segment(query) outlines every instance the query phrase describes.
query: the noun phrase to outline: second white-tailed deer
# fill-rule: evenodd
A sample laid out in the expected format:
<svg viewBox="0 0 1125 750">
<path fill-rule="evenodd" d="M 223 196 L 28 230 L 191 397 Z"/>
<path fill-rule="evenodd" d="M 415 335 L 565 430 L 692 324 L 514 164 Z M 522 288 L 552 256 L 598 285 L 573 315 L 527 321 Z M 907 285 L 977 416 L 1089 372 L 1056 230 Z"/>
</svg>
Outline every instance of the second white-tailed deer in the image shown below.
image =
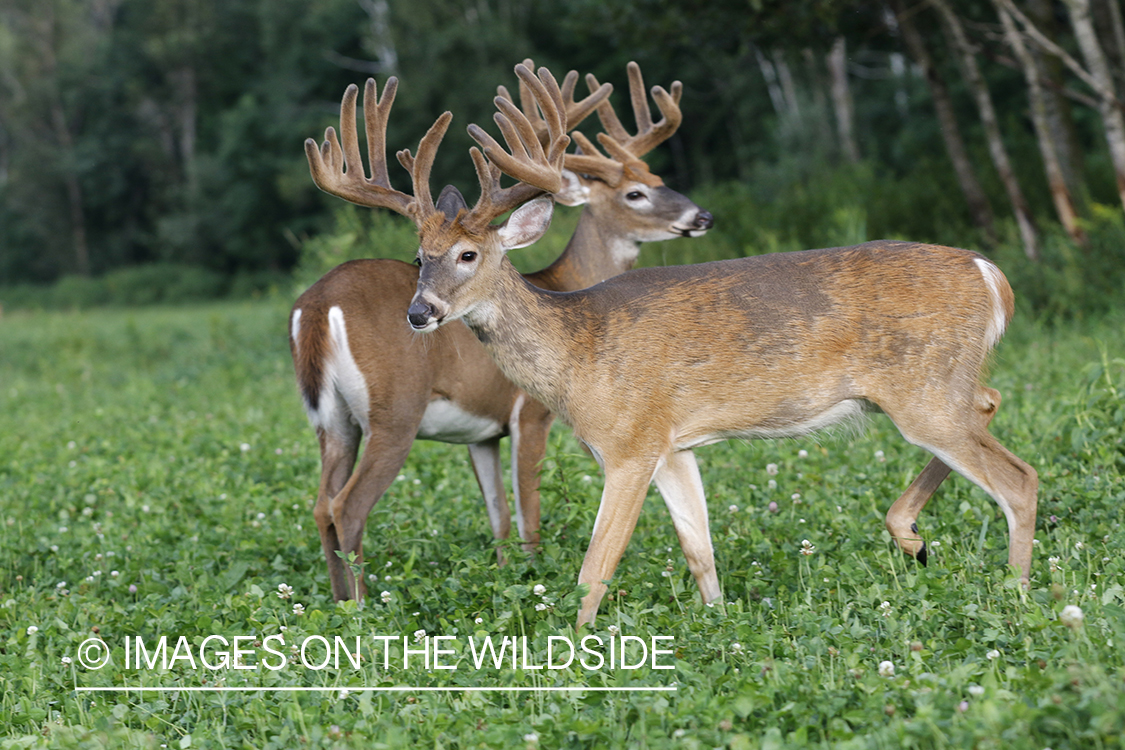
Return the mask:
<svg viewBox="0 0 1125 750">
<path fill-rule="evenodd" d="M 649 483 L 655 482 L 669 509 L 681 546 L 705 602 L 720 597 L 703 488 L 692 448 L 726 439 L 797 436 L 881 409 L 908 440 L 936 456 L 887 514 L 887 527 L 906 552 L 924 553 L 913 523 L 950 467 L 984 489 L 1004 511 L 1009 529 L 1009 563 L 1029 578 L 1037 503 L 1036 470 L 1004 448 L 986 429 L 1000 402 L 999 393 L 980 384 L 985 359 L 1004 333 L 1013 311 L 1013 293 L 999 268 L 977 253 L 934 245 L 881 241 L 849 247 L 776 254 L 686 266 L 634 270 L 582 291 L 552 294 L 532 286 L 515 270 L 505 256 L 511 237 L 531 242 L 547 229 L 552 211 L 551 201 L 537 198 L 515 211 L 501 230 L 450 241 L 421 242 L 419 287 L 407 315 L 415 330 L 432 331 L 456 318 L 465 322 L 510 379 L 566 421 L 604 466 L 605 488 L 578 582 L 589 586 L 578 617 L 579 625 L 592 622 L 637 521 Z M 480 129 L 469 127 L 489 159 L 505 157 Z"/>
<path fill-rule="evenodd" d="M 313 285 L 294 303 L 290 335 L 298 384 L 321 445 L 322 471 L 316 514 L 336 599 L 355 596 L 357 586 L 335 552 L 362 554 L 362 536 L 368 513 L 398 474 L 416 437 L 469 445 L 470 456 L 485 501 L 495 539 L 506 539 L 510 532 L 510 515 L 501 472 L 500 438 L 510 434 L 518 533 L 529 548 L 539 540 L 539 470 L 553 418 L 549 411 L 506 379 L 468 329 L 457 323 L 421 341 L 404 318 L 418 281 L 418 267 L 392 260 L 361 260 L 342 264 Z M 576 231 L 563 254 L 547 269 L 525 276 L 534 285 L 558 291 L 582 289 L 634 266 L 640 242 L 702 235 L 711 225 L 711 215 L 652 175 L 639 158 L 671 135 L 680 122 L 678 85 L 656 97 L 663 119 L 653 124 L 638 66 L 629 65 L 629 79 L 638 134 L 628 135 L 605 100 L 611 88 L 587 77 L 592 95 L 580 101 L 573 100 L 577 73 L 568 74 L 561 91 L 568 130 L 596 107 L 608 133 L 612 159 L 601 156 L 588 143 L 584 156 L 566 155 L 563 187 L 553 197 L 568 205 L 585 204 Z M 364 206 L 386 206 L 386 194 L 374 189 L 362 173 L 355 122 L 356 89 L 350 88 L 341 107 L 341 134 L 345 147 L 334 164 L 325 166 L 323 153 L 314 149 L 309 157 L 319 187 Z M 374 179 L 384 180 L 385 126 L 397 83 L 391 78 L 377 104 L 374 82 L 369 80 L 363 103 Z M 548 137 L 546 121 L 538 117 L 532 90 L 521 80 L 521 105 L 542 141 Z M 452 190 L 439 199 L 435 208 L 451 221 L 465 205 L 459 194 Z M 361 437 L 366 441 L 357 465 Z"/>
</svg>

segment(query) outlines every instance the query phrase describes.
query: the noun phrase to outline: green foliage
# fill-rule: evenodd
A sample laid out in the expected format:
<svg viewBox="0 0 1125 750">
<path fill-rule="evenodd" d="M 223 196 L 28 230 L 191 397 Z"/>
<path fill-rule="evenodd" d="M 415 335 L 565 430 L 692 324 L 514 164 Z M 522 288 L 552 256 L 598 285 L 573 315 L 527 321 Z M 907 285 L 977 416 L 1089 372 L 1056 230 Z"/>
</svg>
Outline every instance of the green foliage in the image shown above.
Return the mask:
<svg viewBox="0 0 1125 750">
<path fill-rule="evenodd" d="M 227 295 L 228 280 L 217 272 L 204 268 L 168 263 L 158 263 L 119 269 L 97 278 L 78 276 L 67 276 L 50 286 L 27 285 L 0 289 L 0 302 L 10 309 L 86 309 L 105 306 L 141 306 L 161 303 L 174 305 L 215 299 Z M 245 276 L 236 291 L 241 296 L 251 296 L 253 290 L 262 283 L 262 279 Z"/>
<path fill-rule="evenodd" d="M 1120 209 L 1093 203 L 1091 219 L 1082 223 L 1089 239 L 1086 247 L 1076 246 L 1059 227 L 1046 233 L 1041 244 L 1041 260 L 1037 263 L 1030 262 L 1023 256 L 1013 236 L 996 251 L 996 256 L 1017 294 L 1018 303 L 1049 319 L 1096 315 L 1118 306 L 1125 291 L 1125 221 Z"/>
<path fill-rule="evenodd" d="M 769 748 L 1120 747 L 1125 725 L 1125 600 L 1120 507 L 1125 498 L 1122 432 L 1125 343 L 1120 313 L 1100 320 L 1037 322 L 1018 316 L 998 353 L 991 384 L 1005 395 L 993 431 L 1041 474 L 1040 513 L 1031 588 L 1024 594 L 1006 569 L 1006 525 L 994 502 L 958 476 L 949 479 L 918 521 L 932 553 L 925 569 L 900 555 L 883 529 L 882 515 L 927 459 L 881 417 L 860 437 L 720 444 L 699 451 L 725 599 L 712 609 L 700 605 L 661 499 L 652 493 L 592 633 L 672 636 L 675 670 L 472 669 L 468 637 L 526 636 L 540 648 L 549 636 L 573 637 L 577 574 L 595 516 L 602 480 L 596 465 L 561 426 L 553 432 L 543 477 L 543 541 L 535 558 L 513 541 L 501 545 L 509 562 L 501 568 L 464 448 L 420 441 L 366 525 L 364 570 L 372 595 L 363 607 L 334 603 L 312 514 L 320 458 L 294 387 L 285 336 L 286 304 L 268 302 L 74 313 L 5 314 L 0 346 L 0 747 L 688 747 Z M 371 634 L 396 636 L 387 670 L 380 653 L 357 669 L 209 670 L 180 663 L 167 669 L 126 669 L 123 639 L 163 634 L 198 645 L 209 635 L 285 636 L 287 646 L 313 635 L 370 641 Z M 558 685 L 677 686 L 670 693 L 368 693 L 361 687 Z M 455 637 L 457 670 L 401 669 L 402 639 L 418 631 Z M 74 687 L 126 684 L 170 687 L 243 686 L 324 688 L 312 693 L 78 693 Z M 95 634 L 112 647 L 113 666 L 85 670 L 75 661 L 78 645 Z M 1081 606 L 1085 624 L 1072 630 L 1058 620 L 1064 605 Z M 894 676 L 880 675 L 882 661 L 894 663 Z"/>
</svg>

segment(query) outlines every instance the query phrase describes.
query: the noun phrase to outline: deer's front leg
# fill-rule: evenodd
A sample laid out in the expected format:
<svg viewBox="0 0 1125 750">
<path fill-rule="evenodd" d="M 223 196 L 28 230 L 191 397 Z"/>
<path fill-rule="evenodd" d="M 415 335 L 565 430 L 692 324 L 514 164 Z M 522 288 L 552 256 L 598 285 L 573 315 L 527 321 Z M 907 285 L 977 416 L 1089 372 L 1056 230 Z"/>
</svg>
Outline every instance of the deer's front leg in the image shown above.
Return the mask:
<svg viewBox="0 0 1125 750">
<path fill-rule="evenodd" d="M 533 553 L 540 540 L 540 469 L 546 454 L 547 442 L 554 416 L 541 404 L 525 394 L 521 393 L 518 412 L 515 416 L 511 437 L 513 488 L 516 500 L 517 528 L 520 537 L 524 542 L 524 550 Z"/>
<path fill-rule="evenodd" d="M 690 451 L 673 452 L 660 466 L 655 475 L 655 483 L 666 503 L 689 567 L 699 588 L 703 602 L 707 603 L 719 598 L 721 594 L 714 559 L 713 549 L 709 531 L 708 516 L 703 486 L 694 454 Z"/>
<path fill-rule="evenodd" d="M 606 583 L 613 575 L 637 523 L 646 493 L 656 467 L 656 459 L 619 462 L 607 460 L 605 465 L 606 481 L 591 540 L 579 576 L 579 584 L 587 584 L 590 590 L 582 600 L 576 627 L 594 622 L 599 605 L 607 589 Z"/>
<path fill-rule="evenodd" d="M 498 541 L 507 539 L 510 533 L 510 513 L 504 487 L 499 446 L 501 438 L 497 437 L 468 446 L 472 466 L 484 499 L 494 537 Z M 498 565 L 502 566 L 507 563 L 501 547 L 496 547 Z"/>
</svg>

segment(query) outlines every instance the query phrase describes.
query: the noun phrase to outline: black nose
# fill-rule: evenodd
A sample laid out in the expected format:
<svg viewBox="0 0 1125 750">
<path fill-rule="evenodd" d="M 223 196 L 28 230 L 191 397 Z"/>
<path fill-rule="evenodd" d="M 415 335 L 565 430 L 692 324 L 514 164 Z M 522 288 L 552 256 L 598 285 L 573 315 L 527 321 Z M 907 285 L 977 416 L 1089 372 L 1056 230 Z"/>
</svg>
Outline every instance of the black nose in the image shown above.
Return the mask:
<svg viewBox="0 0 1125 750">
<path fill-rule="evenodd" d="M 408 320 L 413 328 L 420 329 L 426 327 L 435 315 L 435 310 L 433 306 L 423 301 L 415 301 L 409 307 L 407 313 Z"/>
<path fill-rule="evenodd" d="M 704 210 L 700 210 L 697 214 L 693 222 L 693 226 L 694 228 L 706 230 L 712 228 L 714 221 L 712 214 Z"/>
</svg>

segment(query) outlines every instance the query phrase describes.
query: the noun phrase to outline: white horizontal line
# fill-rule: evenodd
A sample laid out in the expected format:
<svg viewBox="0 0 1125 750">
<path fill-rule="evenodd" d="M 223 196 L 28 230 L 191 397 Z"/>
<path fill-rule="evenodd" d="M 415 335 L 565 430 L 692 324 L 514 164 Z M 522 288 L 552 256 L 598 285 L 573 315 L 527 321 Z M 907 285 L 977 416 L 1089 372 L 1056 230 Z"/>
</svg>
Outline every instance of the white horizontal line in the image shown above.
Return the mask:
<svg viewBox="0 0 1125 750">
<path fill-rule="evenodd" d="M 423 686 L 363 687 L 247 687 L 243 686 L 227 687 L 218 686 L 212 687 L 199 686 L 177 687 L 111 687 L 76 687 L 75 692 L 282 692 L 494 692 L 675 692 L 678 688 L 673 686 L 639 687 L 552 686 L 542 687 L 515 686 L 507 687 L 445 687 Z"/>
</svg>

